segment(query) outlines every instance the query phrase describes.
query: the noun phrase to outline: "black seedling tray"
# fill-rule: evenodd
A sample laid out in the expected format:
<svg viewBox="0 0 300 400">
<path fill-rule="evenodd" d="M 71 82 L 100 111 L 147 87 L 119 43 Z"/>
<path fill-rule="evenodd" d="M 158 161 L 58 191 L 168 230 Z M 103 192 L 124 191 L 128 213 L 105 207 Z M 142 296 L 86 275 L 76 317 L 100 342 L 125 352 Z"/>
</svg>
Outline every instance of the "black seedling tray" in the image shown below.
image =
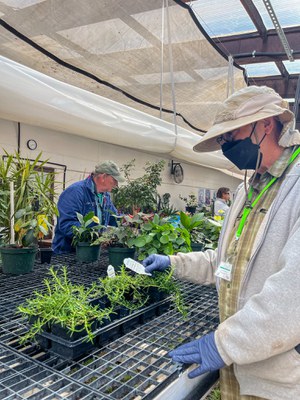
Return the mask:
<svg viewBox="0 0 300 400">
<path fill-rule="evenodd" d="M 62 337 L 57 335 L 52 332 L 42 332 L 36 337 L 39 344 L 43 349 L 48 350 L 68 360 L 74 360 L 83 355 L 89 352 L 96 347 L 101 347 L 129 332 L 148 321 L 168 310 L 170 303 L 170 298 L 165 299 L 135 311 L 130 314 L 116 320 L 115 320 L 104 326 L 99 328 L 93 332 L 94 342 L 88 341 L 88 336 L 84 336 L 75 340 L 69 340 L 64 336 Z"/>
</svg>

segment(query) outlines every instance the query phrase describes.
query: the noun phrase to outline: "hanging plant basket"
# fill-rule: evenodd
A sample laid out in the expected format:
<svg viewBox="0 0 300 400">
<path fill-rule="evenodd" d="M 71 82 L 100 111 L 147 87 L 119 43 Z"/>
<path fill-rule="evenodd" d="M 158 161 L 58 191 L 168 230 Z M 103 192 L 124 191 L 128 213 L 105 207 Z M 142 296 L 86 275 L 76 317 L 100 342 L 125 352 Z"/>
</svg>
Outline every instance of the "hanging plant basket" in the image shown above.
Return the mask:
<svg viewBox="0 0 300 400">
<path fill-rule="evenodd" d="M 76 257 L 79 262 L 93 262 L 98 260 L 99 259 L 100 251 L 100 245 L 95 245 L 91 246 L 89 242 L 79 242 L 76 246 Z"/>
<path fill-rule="evenodd" d="M 0 249 L 2 260 L 2 269 L 4 274 L 22 275 L 30 272 L 33 270 L 35 259 L 38 249 L 37 247 L 26 247 L 22 248 L 14 247 L 10 247 L 1 247 Z"/>
</svg>

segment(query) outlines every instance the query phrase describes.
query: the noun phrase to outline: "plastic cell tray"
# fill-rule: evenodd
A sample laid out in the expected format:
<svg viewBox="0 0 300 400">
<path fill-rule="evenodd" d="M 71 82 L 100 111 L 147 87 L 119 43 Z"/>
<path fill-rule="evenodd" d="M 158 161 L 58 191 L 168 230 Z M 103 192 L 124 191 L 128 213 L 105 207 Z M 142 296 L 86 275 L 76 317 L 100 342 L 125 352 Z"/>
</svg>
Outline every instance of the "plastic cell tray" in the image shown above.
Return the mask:
<svg viewBox="0 0 300 400">
<path fill-rule="evenodd" d="M 57 354 L 64 358 L 73 360 L 85 354 L 95 347 L 101 347 L 126 333 L 131 331 L 136 327 L 155 317 L 157 315 L 161 315 L 162 310 L 167 310 L 170 305 L 170 300 L 166 299 L 138 310 L 129 315 L 114 321 L 105 326 L 94 331 L 94 342 L 87 341 L 87 337 L 83 337 L 76 340 L 69 340 L 65 337 L 59 336 L 49 332 L 44 332 L 39 335 L 37 340 L 41 347 Z"/>
<path fill-rule="evenodd" d="M 183 282 L 182 287 L 190 311 L 186 321 L 171 307 L 167 310 L 161 310 L 153 315 L 144 315 L 145 320 L 143 325 L 128 327 L 121 336 L 106 344 L 100 344 L 87 355 L 80 355 L 74 360 L 67 360 L 52 352 L 43 350 L 37 343 L 20 344 L 19 340 L 27 330 L 24 322 L 16 312 L 16 307 L 36 290 L 43 287 L 42 281 L 47 275 L 50 266 L 37 262 L 33 272 L 27 275 L 14 277 L 0 274 L 0 399 L 95 399 L 152 400 L 179 375 L 178 368 L 167 355 L 170 350 L 185 342 L 198 338 L 217 327 L 218 321 L 217 294 L 215 288 Z M 73 254 L 68 257 L 53 257 L 52 264 L 58 266 L 67 265 L 70 279 L 74 282 L 88 286 L 100 276 L 105 276 L 109 257 L 104 253 L 97 262 L 85 265 L 77 263 Z"/>
</svg>

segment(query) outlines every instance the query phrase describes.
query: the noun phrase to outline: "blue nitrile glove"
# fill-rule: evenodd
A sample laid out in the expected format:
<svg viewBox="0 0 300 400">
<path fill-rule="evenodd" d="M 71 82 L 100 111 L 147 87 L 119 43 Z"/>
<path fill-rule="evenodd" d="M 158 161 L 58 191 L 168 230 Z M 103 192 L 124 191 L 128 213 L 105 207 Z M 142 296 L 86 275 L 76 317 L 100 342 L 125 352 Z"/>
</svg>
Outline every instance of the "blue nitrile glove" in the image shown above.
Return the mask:
<svg viewBox="0 0 300 400">
<path fill-rule="evenodd" d="M 215 343 L 214 332 L 212 332 L 200 338 L 185 344 L 172 351 L 168 355 L 176 362 L 181 362 L 186 364 L 190 364 L 195 363 L 200 364 L 200 366 L 191 371 L 188 375 L 189 378 L 194 378 L 204 373 L 214 371 L 219 369 L 225 366 L 225 364 L 219 353 Z"/>
<path fill-rule="evenodd" d="M 156 270 L 160 271 L 164 271 L 166 269 L 171 265 L 169 256 L 153 254 L 149 256 L 144 260 L 143 261 L 143 265 L 145 268 L 145 272 L 150 273 L 151 273 Z"/>
</svg>

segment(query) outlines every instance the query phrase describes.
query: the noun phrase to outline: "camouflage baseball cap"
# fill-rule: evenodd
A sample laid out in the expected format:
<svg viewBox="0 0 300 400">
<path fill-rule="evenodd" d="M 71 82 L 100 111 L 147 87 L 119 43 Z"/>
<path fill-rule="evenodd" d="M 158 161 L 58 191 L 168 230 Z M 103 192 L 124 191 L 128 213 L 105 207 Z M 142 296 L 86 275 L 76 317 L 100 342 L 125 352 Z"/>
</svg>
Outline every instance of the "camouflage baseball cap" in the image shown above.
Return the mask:
<svg viewBox="0 0 300 400">
<path fill-rule="evenodd" d="M 122 176 L 118 166 L 116 163 L 110 160 L 107 160 L 100 163 L 95 166 L 95 174 L 106 174 L 111 176 L 115 179 L 120 183 L 124 182 L 125 180 L 126 179 Z"/>
</svg>

